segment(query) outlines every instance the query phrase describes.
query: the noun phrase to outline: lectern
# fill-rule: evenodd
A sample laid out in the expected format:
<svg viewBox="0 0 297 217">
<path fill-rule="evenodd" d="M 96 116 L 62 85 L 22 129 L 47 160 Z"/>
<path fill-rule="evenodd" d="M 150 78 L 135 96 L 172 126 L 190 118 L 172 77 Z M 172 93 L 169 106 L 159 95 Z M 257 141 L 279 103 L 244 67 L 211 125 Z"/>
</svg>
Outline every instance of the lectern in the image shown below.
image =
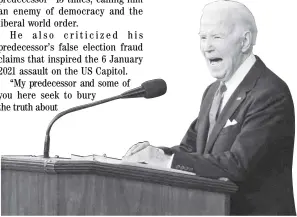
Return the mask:
<svg viewBox="0 0 297 217">
<path fill-rule="evenodd" d="M 229 214 L 230 194 L 236 192 L 237 186 L 229 181 L 209 179 L 179 172 L 172 169 L 167 171 L 122 163 L 115 164 L 86 160 L 77 160 L 62 158 L 46 158 L 35 156 L 1 156 L 1 173 L 2 177 L 1 184 L 1 215 L 8 215 L 224 215 Z"/>
</svg>

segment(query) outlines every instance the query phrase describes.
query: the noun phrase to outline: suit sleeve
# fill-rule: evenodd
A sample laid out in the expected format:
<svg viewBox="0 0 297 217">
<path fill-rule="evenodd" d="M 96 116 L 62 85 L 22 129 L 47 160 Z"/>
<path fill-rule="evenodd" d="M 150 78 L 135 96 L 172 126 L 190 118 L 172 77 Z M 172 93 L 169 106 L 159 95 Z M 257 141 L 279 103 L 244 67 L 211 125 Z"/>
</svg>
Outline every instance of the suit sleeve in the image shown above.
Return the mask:
<svg viewBox="0 0 297 217">
<path fill-rule="evenodd" d="M 206 177 L 215 178 L 226 177 L 233 181 L 243 181 L 248 173 L 252 170 L 268 151 L 278 151 L 282 149 L 286 149 L 284 141 L 288 140 L 293 141 L 292 137 L 294 137 L 294 112 L 293 103 L 290 94 L 281 94 L 275 95 L 266 93 L 255 99 L 253 99 L 247 111 L 240 131 L 233 143 L 230 150 L 228 151 L 216 154 L 205 154 L 189 153 L 188 151 L 175 148 L 172 149 L 174 156 L 172 164 L 172 168 L 180 169 L 182 164 L 182 168 L 193 168 L 194 172 L 198 175 Z M 294 144 L 288 144 L 292 146 Z"/>
<path fill-rule="evenodd" d="M 197 129 L 197 122 L 199 121 L 197 117 L 191 124 L 186 133 L 180 145 L 175 146 L 171 148 L 165 147 L 157 147 L 163 150 L 165 154 L 170 155 L 171 155 L 176 152 L 195 152 L 196 150 Z M 202 97 L 202 101 L 203 101 L 209 90 L 212 85 L 215 85 L 215 83 L 213 83 L 209 85 L 204 92 Z M 191 171 L 193 170 L 191 169 L 190 169 Z"/>
</svg>

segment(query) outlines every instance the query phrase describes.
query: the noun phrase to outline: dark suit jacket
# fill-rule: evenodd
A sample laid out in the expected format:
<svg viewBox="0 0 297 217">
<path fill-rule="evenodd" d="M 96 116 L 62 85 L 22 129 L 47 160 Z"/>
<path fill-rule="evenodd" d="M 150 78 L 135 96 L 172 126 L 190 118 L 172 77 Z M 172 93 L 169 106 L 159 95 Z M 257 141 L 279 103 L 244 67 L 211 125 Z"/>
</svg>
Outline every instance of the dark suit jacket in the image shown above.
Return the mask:
<svg viewBox="0 0 297 217">
<path fill-rule="evenodd" d="M 208 115 L 214 94 L 220 82 L 215 82 L 206 89 L 202 101 L 198 118 L 193 122 L 182 141 L 180 146 L 176 146 L 167 151 L 175 153 L 172 164 L 172 168 L 190 171 L 194 171 L 197 175 L 213 178 L 227 177 L 239 186 L 239 191 L 231 197 L 231 214 L 282 215 L 295 214 L 292 181 L 292 165 L 294 138 L 294 109 L 291 94 L 286 84 L 263 64 L 257 56 L 257 61 L 235 91 L 223 109 L 207 142 L 209 123 Z M 224 127 L 228 119 L 238 121 L 235 125 Z"/>
</svg>

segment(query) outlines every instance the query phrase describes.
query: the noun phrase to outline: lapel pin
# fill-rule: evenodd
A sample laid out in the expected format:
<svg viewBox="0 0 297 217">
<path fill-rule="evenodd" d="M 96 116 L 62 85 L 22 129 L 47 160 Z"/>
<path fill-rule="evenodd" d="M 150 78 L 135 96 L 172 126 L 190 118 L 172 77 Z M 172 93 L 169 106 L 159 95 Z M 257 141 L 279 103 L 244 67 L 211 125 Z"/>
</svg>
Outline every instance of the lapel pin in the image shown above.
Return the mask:
<svg viewBox="0 0 297 217">
<path fill-rule="evenodd" d="M 237 100 L 241 100 L 242 98 L 241 97 L 237 97 L 236 101 Z"/>
</svg>

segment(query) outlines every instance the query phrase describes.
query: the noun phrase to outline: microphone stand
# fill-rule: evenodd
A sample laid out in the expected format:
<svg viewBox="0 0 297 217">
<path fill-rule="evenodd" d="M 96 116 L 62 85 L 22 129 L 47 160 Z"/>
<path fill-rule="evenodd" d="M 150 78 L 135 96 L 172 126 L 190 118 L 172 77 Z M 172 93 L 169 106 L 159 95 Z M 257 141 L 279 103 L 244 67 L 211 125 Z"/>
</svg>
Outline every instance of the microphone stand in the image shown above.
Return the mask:
<svg viewBox="0 0 297 217">
<path fill-rule="evenodd" d="M 115 100 L 123 98 L 129 98 L 140 97 L 144 95 L 145 91 L 143 88 L 137 88 L 127 91 L 120 95 L 101 100 L 94 102 L 73 107 L 66 110 L 57 114 L 52 120 L 49 124 L 47 129 L 46 132 L 45 140 L 44 145 L 44 152 L 43 157 L 45 158 L 49 158 L 50 138 L 50 131 L 52 127 L 52 126 L 58 119 L 67 114 L 70 113 L 87 108 L 95 106 L 101 104 L 109 102 Z"/>
</svg>

